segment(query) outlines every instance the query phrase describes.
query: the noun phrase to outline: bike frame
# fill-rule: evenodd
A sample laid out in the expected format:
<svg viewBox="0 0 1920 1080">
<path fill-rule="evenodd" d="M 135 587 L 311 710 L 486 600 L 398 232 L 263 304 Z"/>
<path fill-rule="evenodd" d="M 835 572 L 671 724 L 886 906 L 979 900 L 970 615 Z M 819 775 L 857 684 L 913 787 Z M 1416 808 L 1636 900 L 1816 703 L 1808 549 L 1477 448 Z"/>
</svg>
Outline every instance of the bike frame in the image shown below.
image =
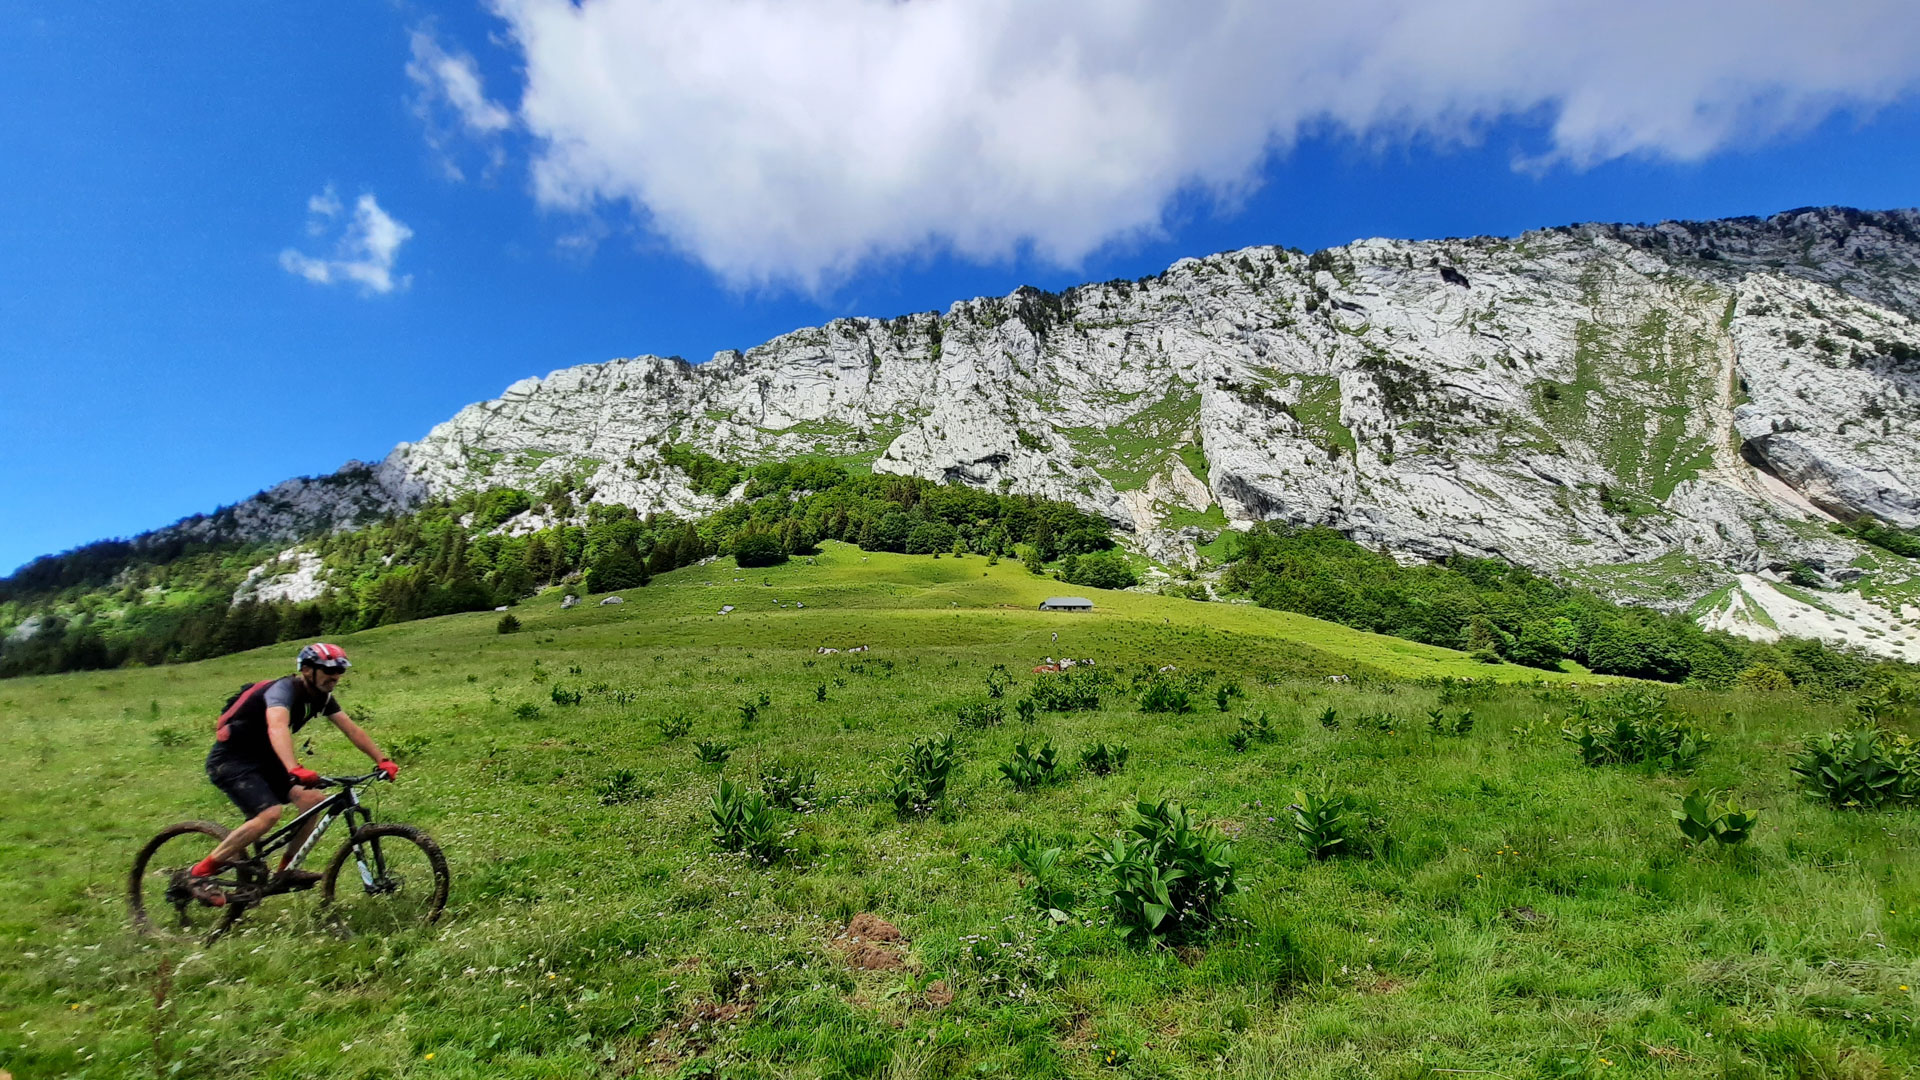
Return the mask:
<svg viewBox="0 0 1920 1080">
<path fill-rule="evenodd" d="M 273 853 L 291 844 L 293 836 L 312 819 L 319 818 L 318 825 L 288 860 L 288 867 L 299 867 L 307 856 L 318 844 L 336 818 L 345 818 L 350 834 L 373 821 L 372 814 L 361 805 L 357 792 L 359 786 L 384 774 L 377 772 L 357 777 L 323 777 L 323 783 L 341 788 L 336 794 L 302 813 L 291 822 L 255 843 L 256 858 L 264 860 Z"/>
</svg>

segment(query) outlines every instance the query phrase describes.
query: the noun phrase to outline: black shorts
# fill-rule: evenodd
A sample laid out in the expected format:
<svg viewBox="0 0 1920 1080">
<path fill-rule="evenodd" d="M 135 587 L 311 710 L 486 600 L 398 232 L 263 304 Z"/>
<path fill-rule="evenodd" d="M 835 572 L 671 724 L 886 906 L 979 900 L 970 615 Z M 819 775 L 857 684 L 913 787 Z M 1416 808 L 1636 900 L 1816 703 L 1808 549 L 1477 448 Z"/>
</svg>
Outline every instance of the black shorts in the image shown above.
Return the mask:
<svg viewBox="0 0 1920 1080">
<path fill-rule="evenodd" d="M 277 762 L 271 765 L 223 756 L 209 756 L 206 765 L 206 771 L 212 783 L 230 798 L 246 819 L 250 819 L 267 809 L 291 802 L 290 790 L 293 780 Z"/>
</svg>

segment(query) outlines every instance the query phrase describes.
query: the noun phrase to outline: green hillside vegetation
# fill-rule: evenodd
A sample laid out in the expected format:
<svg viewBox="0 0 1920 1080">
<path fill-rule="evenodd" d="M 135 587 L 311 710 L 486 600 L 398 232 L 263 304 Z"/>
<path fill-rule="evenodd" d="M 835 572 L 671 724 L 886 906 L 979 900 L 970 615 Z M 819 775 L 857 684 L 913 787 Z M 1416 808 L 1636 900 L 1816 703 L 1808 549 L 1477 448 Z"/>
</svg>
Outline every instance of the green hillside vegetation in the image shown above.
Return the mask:
<svg viewBox="0 0 1920 1080">
<path fill-rule="evenodd" d="M 1029 545 L 1042 563 L 1111 549 L 1110 526 L 1065 504 L 895 476 L 856 475 L 825 458 L 772 463 L 745 470 L 699 455 L 672 458 L 725 492 L 745 478 L 744 496 L 707 518 L 692 522 L 604 504 L 587 505 L 584 525 L 555 525 L 512 537 L 495 529 L 530 508 L 550 519 L 573 517 L 582 478 L 556 482 L 540 495 L 505 487 L 471 493 L 347 532 L 318 537 L 309 544 L 322 560 L 327 590 L 309 602 L 229 602 L 248 572 L 274 549 L 269 545 L 210 547 L 166 543 L 149 548 L 116 540 L 37 560 L 0 584 L 0 626 L 36 615 L 51 624 L 24 641 L 0 641 L 0 676 L 195 660 L 280 641 L 341 633 L 415 619 L 513 604 L 545 585 L 576 578 L 587 592 L 643 586 L 653 575 L 739 548 L 749 563 L 766 564 L 809 551 L 821 539 L 845 539 L 875 552 L 1016 554 L 1016 545 Z M 1085 580 L 1120 581 L 1107 562 L 1094 562 Z"/>
<path fill-rule="evenodd" d="M 134 849 L 165 822 L 236 816 L 200 769 L 217 705 L 236 684 L 289 668 L 290 645 L 188 664 L 17 678 L 0 685 L 0 754 L 17 766 L 0 809 L 0 1067 L 24 1077 L 1342 1077 L 1894 1077 L 1918 1069 L 1920 771 L 1886 791 L 1885 810 L 1837 809 L 1790 771 L 1800 740 L 1877 719 L 1898 767 L 1917 719 L 1890 683 L 1835 702 L 1791 692 L 1647 688 L 1520 667 L 1259 607 L 1096 590 L 1087 615 L 1034 610 L 1059 585 L 1010 560 L 882 553 L 825 540 L 815 555 L 747 569 L 726 558 L 662 573 L 615 605 L 561 609 L 557 589 L 518 606 L 512 634 L 489 611 L 376 627 L 342 637 L 355 662 L 340 697 L 404 766 L 399 783 L 372 790 L 381 817 L 425 827 L 448 852 L 455 885 L 442 923 L 385 937 L 342 937 L 318 918 L 312 894 L 273 898 L 216 945 L 136 939 L 124 922 L 124 876 Z M 1157 850 L 1204 875 L 1150 928 L 1157 901 L 1138 887 Z M 322 723 L 301 760 L 326 773 L 359 772 L 365 762 Z M 1688 739 L 1686 752 L 1616 765 L 1665 735 Z M 903 761 L 935 765 L 953 750 L 936 795 Z M 1057 675 L 1032 669 L 1068 656 L 1098 661 Z M 695 743 L 727 746 L 723 765 L 696 761 Z M 902 941 L 871 940 L 874 917 L 899 929 Z"/>
<path fill-rule="evenodd" d="M 1569 660 L 1597 673 L 1722 688 L 1744 683 L 1770 687 L 1783 679 L 1808 692 L 1831 696 L 1857 691 L 1883 669 L 1889 677 L 1911 677 L 1910 665 L 1879 664 L 1807 639 L 1768 644 L 1702 629 L 1688 617 L 1613 604 L 1588 591 L 1562 585 L 1500 560 L 1456 556 L 1439 563 L 1403 566 L 1387 554 L 1367 550 L 1333 530 L 1262 523 L 1240 538 L 1240 557 L 1223 575 L 1223 588 L 1248 596 L 1263 606 L 1299 612 L 1365 630 L 1467 651 L 1484 660 L 1560 671 Z"/>
</svg>

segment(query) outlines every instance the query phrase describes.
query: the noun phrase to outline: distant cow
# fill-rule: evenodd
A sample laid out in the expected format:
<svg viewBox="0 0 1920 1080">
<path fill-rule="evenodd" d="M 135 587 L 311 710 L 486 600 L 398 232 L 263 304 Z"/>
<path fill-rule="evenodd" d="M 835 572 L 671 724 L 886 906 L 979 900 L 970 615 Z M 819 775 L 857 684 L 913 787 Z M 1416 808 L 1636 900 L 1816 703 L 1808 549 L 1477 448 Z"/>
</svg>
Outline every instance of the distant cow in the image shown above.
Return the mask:
<svg viewBox="0 0 1920 1080">
<path fill-rule="evenodd" d="M 1057 673 L 1060 669 L 1055 665 L 1048 664 L 1035 666 L 1032 670 L 1035 673 Z"/>
<path fill-rule="evenodd" d="M 870 650 L 868 645 L 860 645 L 862 646 L 852 647 L 845 650 L 849 653 L 863 653 Z"/>
<path fill-rule="evenodd" d="M 836 648 L 831 648 L 822 646 L 817 649 L 817 655 L 826 655 L 837 654 L 841 651 Z"/>
</svg>

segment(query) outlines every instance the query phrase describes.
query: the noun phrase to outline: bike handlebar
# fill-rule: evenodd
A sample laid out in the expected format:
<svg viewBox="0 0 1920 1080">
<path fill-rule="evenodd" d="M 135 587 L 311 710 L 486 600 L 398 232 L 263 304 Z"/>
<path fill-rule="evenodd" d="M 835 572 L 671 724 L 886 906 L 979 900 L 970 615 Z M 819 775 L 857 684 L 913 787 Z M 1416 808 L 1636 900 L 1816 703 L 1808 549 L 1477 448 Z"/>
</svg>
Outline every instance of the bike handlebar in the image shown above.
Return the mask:
<svg viewBox="0 0 1920 1080">
<path fill-rule="evenodd" d="M 322 788 L 339 787 L 349 787 L 378 780 L 385 780 L 389 779 L 383 770 L 375 769 L 374 771 L 364 775 L 348 777 L 338 777 L 322 776 L 318 786 Z"/>
</svg>

